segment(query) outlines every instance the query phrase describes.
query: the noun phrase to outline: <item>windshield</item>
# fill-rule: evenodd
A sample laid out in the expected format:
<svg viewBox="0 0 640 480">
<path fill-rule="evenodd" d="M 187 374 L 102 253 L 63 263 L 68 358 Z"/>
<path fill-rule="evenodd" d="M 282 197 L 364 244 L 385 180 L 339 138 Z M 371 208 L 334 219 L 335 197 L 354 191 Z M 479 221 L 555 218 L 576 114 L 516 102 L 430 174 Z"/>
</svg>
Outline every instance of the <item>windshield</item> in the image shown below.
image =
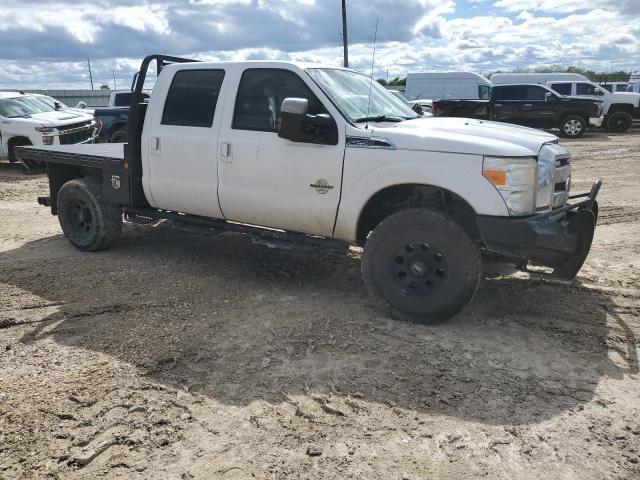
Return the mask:
<svg viewBox="0 0 640 480">
<path fill-rule="evenodd" d="M 28 96 L 22 96 L 12 98 L 0 99 L 0 115 L 6 118 L 10 118 L 27 117 L 33 114 L 56 111 L 53 107 L 34 97 Z"/>
<path fill-rule="evenodd" d="M 57 102 L 60 106 L 60 108 L 70 108 L 62 102 L 52 97 L 43 95 L 42 96 L 38 96 L 37 99 L 43 102 L 49 106 L 55 109 L 55 103 Z"/>
<path fill-rule="evenodd" d="M 352 122 L 364 121 L 368 118 L 373 119 L 397 121 L 417 118 L 417 114 L 405 103 L 375 81 L 371 81 L 370 77 L 352 71 L 336 69 L 321 69 L 313 68 L 306 71 L 332 101 L 345 117 Z M 371 92 L 371 99 L 369 103 L 369 92 Z"/>
</svg>

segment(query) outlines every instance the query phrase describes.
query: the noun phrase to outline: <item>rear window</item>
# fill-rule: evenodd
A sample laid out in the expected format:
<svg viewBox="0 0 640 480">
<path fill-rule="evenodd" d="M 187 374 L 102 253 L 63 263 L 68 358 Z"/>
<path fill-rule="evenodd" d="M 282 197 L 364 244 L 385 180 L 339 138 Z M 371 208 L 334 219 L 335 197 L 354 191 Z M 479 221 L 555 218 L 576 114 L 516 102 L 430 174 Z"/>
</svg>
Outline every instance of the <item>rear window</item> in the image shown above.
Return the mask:
<svg viewBox="0 0 640 480">
<path fill-rule="evenodd" d="M 496 91 L 496 100 L 506 101 L 510 101 L 521 100 L 523 93 L 523 87 L 519 86 L 503 86 L 499 87 L 493 87 Z"/>
<path fill-rule="evenodd" d="M 166 125 L 198 127 L 211 127 L 219 94 L 225 74 L 224 70 L 183 70 L 175 74 L 166 99 L 161 124 Z"/>
</svg>

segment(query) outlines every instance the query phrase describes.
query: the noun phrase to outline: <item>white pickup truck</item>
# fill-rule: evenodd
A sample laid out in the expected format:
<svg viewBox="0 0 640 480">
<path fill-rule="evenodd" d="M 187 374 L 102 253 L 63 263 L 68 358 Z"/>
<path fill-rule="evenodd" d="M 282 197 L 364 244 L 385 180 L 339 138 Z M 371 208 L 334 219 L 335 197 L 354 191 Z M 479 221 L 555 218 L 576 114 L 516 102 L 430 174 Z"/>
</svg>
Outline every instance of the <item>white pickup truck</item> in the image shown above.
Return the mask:
<svg viewBox="0 0 640 480">
<path fill-rule="evenodd" d="M 132 222 L 167 220 L 178 228 L 214 233 L 232 230 L 250 235 L 259 245 L 286 249 L 298 246 L 363 247 L 362 270 L 366 288 L 397 317 L 429 322 L 450 318 L 470 302 L 480 282 L 483 258 L 499 259 L 525 268 L 528 262 L 549 266 L 557 276 L 571 279 L 578 273 L 591 247 L 597 216 L 596 198 L 601 182 L 597 179 L 589 193 L 570 196 L 571 170 L 568 151 L 552 135 L 524 127 L 460 118 L 420 118 L 405 104 L 368 77 L 347 69 L 279 62 L 195 63 L 185 59 L 155 55 L 145 58 L 134 89 L 129 126 L 129 143 L 78 146 L 20 147 L 20 158 L 47 162 L 50 192 L 37 200 L 57 214 L 65 237 L 80 250 L 94 251 L 110 247 L 120 235 L 124 218 Z M 147 105 L 140 96 L 150 62 L 157 61 L 158 78 Z"/>
<path fill-rule="evenodd" d="M 14 92 L 0 92 L 0 159 L 6 158 L 11 162 L 18 161 L 14 151 L 18 146 L 27 145 L 64 145 L 91 142 L 97 134 L 95 122 L 92 115 L 75 110 L 57 109 L 47 101 L 42 100 L 41 96 Z M 24 163 L 26 168 L 36 168 L 40 163 L 25 159 Z"/>
</svg>

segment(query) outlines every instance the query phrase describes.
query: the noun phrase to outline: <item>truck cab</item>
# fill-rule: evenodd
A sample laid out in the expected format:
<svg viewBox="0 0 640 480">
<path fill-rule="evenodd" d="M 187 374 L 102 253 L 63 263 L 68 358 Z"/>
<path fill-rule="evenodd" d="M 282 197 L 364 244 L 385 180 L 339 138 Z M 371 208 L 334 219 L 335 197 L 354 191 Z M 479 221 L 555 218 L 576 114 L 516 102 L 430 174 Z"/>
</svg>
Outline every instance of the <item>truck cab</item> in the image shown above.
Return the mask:
<svg viewBox="0 0 640 480">
<path fill-rule="evenodd" d="M 408 106 L 367 76 L 348 69 L 288 62 L 245 62 L 201 63 L 173 57 L 151 56 L 144 60 L 132 100 L 128 143 L 74 147 L 21 147 L 20 157 L 47 162 L 50 195 L 38 200 L 58 215 L 64 235 L 80 250 L 97 251 L 115 244 L 122 228 L 123 216 L 130 221 L 166 220 L 178 228 L 197 229 L 209 234 L 233 231 L 250 235 L 256 243 L 273 248 L 289 248 L 293 245 L 345 247 L 361 246 L 364 283 L 371 296 L 393 316 L 428 323 L 452 317 L 471 301 L 479 284 L 484 254 L 521 266 L 533 261 L 551 267 L 556 277 L 574 278 L 589 252 L 595 226 L 599 180 L 587 194 L 571 195 L 571 168 L 568 151 L 551 134 L 513 125 L 456 118 L 420 118 Z M 159 60 L 159 75 L 148 103 L 140 96 L 149 62 Z"/>
</svg>

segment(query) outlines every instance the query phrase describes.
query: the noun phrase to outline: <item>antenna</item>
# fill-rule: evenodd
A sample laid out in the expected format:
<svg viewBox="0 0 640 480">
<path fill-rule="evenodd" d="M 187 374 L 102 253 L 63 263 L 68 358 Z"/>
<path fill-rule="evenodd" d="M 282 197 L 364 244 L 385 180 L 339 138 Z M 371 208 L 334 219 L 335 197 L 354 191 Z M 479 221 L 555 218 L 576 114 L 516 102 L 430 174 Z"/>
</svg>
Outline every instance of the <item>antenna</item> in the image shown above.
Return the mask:
<svg viewBox="0 0 640 480">
<path fill-rule="evenodd" d="M 376 21 L 376 25 L 374 35 L 372 62 L 369 95 L 368 100 L 367 113 L 366 117 L 368 118 L 370 114 L 371 97 L 373 81 L 375 58 L 377 38 L 378 24 L 379 19 L 377 17 Z M 368 119 L 365 128 L 368 129 Z"/>
</svg>

